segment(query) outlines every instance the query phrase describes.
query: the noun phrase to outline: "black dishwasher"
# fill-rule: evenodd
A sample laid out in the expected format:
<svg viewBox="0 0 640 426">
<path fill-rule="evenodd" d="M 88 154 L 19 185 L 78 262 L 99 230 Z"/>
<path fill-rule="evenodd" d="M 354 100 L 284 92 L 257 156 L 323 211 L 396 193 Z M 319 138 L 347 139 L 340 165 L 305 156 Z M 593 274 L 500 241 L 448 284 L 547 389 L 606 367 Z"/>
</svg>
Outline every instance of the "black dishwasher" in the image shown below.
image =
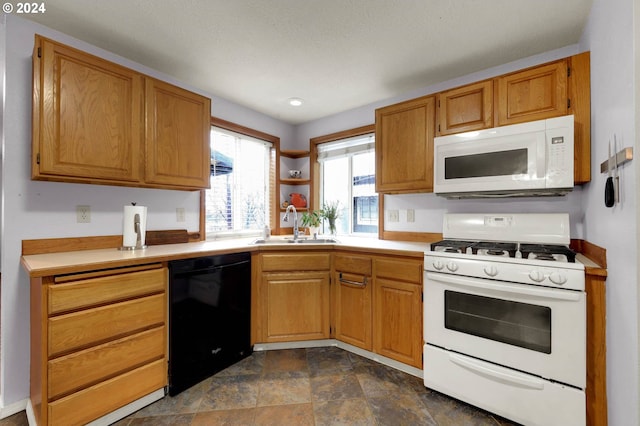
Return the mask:
<svg viewBox="0 0 640 426">
<path fill-rule="evenodd" d="M 170 281 L 169 286 L 169 394 L 173 396 L 221 370 L 250 355 L 252 351 L 250 340 L 251 270 L 249 253 L 230 254 L 181 260 L 169 262 Z"/>
</svg>

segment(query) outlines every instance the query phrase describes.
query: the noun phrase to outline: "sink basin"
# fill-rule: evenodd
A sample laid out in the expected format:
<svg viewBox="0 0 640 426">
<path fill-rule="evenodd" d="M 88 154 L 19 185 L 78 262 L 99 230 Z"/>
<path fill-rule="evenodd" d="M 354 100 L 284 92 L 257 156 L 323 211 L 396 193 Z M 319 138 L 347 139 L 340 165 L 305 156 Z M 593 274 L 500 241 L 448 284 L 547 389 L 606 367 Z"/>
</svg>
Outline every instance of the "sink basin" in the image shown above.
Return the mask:
<svg viewBox="0 0 640 426">
<path fill-rule="evenodd" d="M 281 239 L 266 239 L 260 238 L 255 240 L 250 244 L 255 245 L 277 245 L 300 244 L 331 244 L 339 242 L 333 238 L 320 238 L 316 239 L 308 238 L 303 238 L 296 240 L 291 239 L 293 238 Z"/>
</svg>

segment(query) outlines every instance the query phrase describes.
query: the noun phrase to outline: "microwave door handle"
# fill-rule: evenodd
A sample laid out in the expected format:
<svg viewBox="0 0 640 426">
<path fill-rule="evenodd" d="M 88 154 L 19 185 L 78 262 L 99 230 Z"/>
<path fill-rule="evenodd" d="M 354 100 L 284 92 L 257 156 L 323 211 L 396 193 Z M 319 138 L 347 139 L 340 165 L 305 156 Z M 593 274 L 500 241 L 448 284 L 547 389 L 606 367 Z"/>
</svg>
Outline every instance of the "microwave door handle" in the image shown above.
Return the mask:
<svg viewBox="0 0 640 426">
<path fill-rule="evenodd" d="M 492 368 L 478 361 L 464 358 L 456 354 L 450 354 L 449 357 L 450 361 L 477 374 L 505 383 L 531 389 L 540 390 L 544 389 L 544 382 L 538 379 L 527 377 L 523 375 L 512 372 L 501 371 L 496 368 Z"/>
<path fill-rule="evenodd" d="M 536 143 L 537 149 L 537 156 L 536 165 L 537 169 L 536 172 L 537 178 L 542 179 L 546 178 L 547 164 L 547 152 L 547 144 L 548 144 L 545 132 L 537 133 L 537 139 Z"/>
<path fill-rule="evenodd" d="M 489 290 L 498 293 L 504 293 L 518 295 L 528 295 L 547 299 L 569 301 L 580 301 L 582 293 L 576 291 L 558 290 L 548 290 L 528 285 L 519 284 L 515 285 L 506 283 L 495 284 L 482 279 L 469 278 L 453 276 L 428 272 L 426 275 L 427 280 L 437 281 L 449 285 L 474 289 L 478 289 Z"/>
</svg>

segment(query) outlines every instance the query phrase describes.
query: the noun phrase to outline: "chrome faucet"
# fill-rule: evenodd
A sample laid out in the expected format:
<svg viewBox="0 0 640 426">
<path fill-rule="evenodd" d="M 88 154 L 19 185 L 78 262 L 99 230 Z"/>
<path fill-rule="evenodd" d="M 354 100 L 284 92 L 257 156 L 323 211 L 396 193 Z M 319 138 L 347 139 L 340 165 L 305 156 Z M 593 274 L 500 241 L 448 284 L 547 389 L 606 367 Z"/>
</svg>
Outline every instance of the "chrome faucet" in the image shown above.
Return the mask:
<svg viewBox="0 0 640 426">
<path fill-rule="evenodd" d="M 289 204 L 286 209 L 283 219 L 284 222 L 288 222 L 290 209 L 291 210 L 293 210 L 293 241 L 297 241 L 299 234 L 298 222 L 297 211 L 294 205 L 293 204 Z"/>
</svg>

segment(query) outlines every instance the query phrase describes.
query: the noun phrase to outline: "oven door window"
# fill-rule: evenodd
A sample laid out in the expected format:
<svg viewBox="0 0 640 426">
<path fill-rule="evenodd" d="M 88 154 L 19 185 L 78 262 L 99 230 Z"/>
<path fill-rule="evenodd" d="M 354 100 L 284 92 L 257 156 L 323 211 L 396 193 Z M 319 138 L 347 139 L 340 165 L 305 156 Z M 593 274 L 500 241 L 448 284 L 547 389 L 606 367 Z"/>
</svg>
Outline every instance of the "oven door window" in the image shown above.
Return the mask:
<svg viewBox="0 0 640 426">
<path fill-rule="evenodd" d="M 445 328 L 472 335 L 548 354 L 551 354 L 551 309 L 545 306 L 541 306 L 495 298 L 475 295 L 445 290 Z"/>
</svg>

